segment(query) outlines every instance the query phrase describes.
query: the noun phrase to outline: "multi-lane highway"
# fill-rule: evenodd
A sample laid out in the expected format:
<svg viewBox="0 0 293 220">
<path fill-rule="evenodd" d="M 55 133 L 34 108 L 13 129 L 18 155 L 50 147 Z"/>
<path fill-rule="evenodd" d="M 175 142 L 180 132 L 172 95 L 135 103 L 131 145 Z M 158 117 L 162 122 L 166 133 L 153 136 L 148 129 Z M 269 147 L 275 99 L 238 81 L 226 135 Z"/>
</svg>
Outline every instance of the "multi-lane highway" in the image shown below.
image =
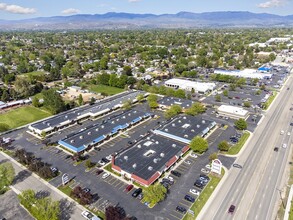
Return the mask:
<svg viewBox="0 0 293 220">
<path fill-rule="evenodd" d="M 228 172 L 227 177 L 218 192 L 211 200 L 210 206 L 205 208 L 201 214 L 200 212 L 199 218 L 204 219 L 214 219 L 218 220 L 235 219 L 260 219 L 262 220 L 275 219 L 277 208 L 277 203 L 281 201 L 279 190 L 286 186 L 285 175 L 284 175 L 286 166 L 289 166 L 288 162 L 289 154 L 291 150 L 291 140 L 292 126 L 288 125 L 293 121 L 293 111 L 289 110 L 293 102 L 293 97 L 292 78 L 290 77 L 287 81 L 284 87 L 270 109 L 266 113 L 264 118 L 261 124 L 255 131 L 251 139 L 246 148 L 235 162 L 244 166 L 242 169 L 233 168 Z M 228 210 L 231 204 L 236 206 L 234 214 L 228 214 Z M 274 151 L 274 147 L 278 147 L 278 151 Z M 286 144 L 287 148 L 283 148 L 283 144 Z M 282 129 L 285 134 L 280 134 Z M 291 87 L 288 91 L 286 87 Z"/>
</svg>

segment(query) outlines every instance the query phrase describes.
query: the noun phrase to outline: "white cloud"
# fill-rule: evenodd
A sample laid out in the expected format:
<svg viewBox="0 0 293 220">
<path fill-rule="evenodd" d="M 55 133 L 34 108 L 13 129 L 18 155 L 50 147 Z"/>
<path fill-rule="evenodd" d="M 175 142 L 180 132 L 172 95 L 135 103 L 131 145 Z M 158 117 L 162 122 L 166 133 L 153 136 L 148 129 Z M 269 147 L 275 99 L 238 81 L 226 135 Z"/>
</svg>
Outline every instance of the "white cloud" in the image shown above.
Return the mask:
<svg viewBox="0 0 293 220">
<path fill-rule="evenodd" d="M 128 2 L 133 3 L 140 2 L 142 0 L 128 0 Z"/>
<path fill-rule="evenodd" d="M 65 14 L 76 14 L 80 12 L 80 10 L 72 8 L 69 8 L 64 10 L 60 13 Z"/>
<path fill-rule="evenodd" d="M 269 8 L 283 6 L 286 2 L 286 0 L 269 0 L 269 1 L 262 3 L 258 4 L 258 7 L 261 8 Z"/>
<path fill-rule="evenodd" d="M 10 13 L 19 14 L 32 14 L 36 13 L 36 9 L 32 8 L 27 8 L 16 5 L 11 5 L 4 3 L 0 3 L 0 10 L 5 11 Z"/>
</svg>

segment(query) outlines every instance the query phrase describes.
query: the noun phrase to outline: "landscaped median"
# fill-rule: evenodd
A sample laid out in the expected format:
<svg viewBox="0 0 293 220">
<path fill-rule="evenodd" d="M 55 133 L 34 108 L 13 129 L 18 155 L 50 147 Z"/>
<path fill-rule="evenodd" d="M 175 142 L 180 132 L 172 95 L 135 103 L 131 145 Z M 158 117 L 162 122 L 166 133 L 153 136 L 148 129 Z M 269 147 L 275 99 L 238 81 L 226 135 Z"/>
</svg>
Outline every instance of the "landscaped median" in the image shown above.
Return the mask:
<svg viewBox="0 0 293 220">
<path fill-rule="evenodd" d="M 264 110 L 267 110 L 277 95 L 277 92 L 275 91 L 273 91 L 273 93 L 263 105 Z"/>
<path fill-rule="evenodd" d="M 220 152 L 222 153 L 230 155 L 234 155 L 238 154 L 246 142 L 250 135 L 251 134 L 247 131 L 245 131 L 239 140 L 234 146 L 230 147 L 230 149 L 226 152 Z"/>
<path fill-rule="evenodd" d="M 209 183 L 207 185 L 196 200 L 195 202 L 190 209 L 195 214 L 192 214 L 188 212 L 187 213 L 183 219 L 184 220 L 192 220 L 196 219 L 196 218 L 214 191 L 225 173 L 224 169 L 222 169 L 222 175 L 220 176 L 213 175 L 209 175 L 210 179 Z"/>
</svg>

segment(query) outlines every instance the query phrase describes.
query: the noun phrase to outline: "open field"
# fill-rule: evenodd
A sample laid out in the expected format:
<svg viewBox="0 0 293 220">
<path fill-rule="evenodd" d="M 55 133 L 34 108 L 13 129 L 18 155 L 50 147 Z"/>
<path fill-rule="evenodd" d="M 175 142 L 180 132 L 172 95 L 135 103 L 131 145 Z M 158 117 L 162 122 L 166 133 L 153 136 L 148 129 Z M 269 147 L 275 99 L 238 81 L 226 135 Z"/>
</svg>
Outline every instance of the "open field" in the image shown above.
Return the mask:
<svg viewBox="0 0 293 220">
<path fill-rule="evenodd" d="M 48 117 L 51 115 L 50 113 L 40 109 L 30 106 L 25 106 L 23 107 L 17 108 L 2 114 L 0 114 L 0 122 L 8 125 L 10 130 L 11 129 L 16 128 L 41 119 Z"/>
</svg>

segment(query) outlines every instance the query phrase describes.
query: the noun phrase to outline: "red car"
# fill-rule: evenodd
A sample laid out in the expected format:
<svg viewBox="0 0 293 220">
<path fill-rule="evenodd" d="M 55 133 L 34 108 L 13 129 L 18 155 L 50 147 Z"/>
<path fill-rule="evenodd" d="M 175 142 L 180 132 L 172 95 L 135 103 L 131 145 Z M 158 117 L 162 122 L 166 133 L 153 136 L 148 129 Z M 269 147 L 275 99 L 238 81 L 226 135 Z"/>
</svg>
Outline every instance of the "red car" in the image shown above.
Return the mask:
<svg viewBox="0 0 293 220">
<path fill-rule="evenodd" d="M 129 192 L 134 186 L 131 184 L 126 187 L 126 191 Z"/>
</svg>

